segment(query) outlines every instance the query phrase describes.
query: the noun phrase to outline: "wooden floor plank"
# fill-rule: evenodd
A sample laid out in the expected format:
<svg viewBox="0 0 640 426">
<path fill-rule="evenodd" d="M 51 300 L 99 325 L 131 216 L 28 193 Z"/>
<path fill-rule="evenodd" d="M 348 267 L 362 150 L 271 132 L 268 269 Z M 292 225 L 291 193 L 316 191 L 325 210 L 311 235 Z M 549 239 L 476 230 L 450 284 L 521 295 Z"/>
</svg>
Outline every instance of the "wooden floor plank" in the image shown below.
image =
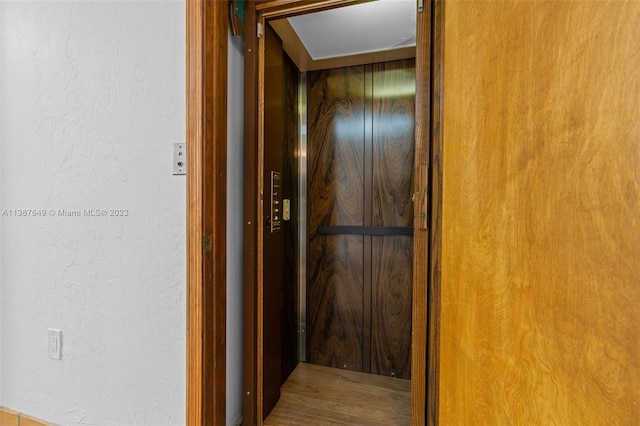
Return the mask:
<svg viewBox="0 0 640 426">
<path fill-rule="evenodd" d="M 300 363 L 282 387 L 280 400 L 263 424 L 270 426 L 299 425 L 311 426 L 334 425 L 410 425 L 410 381 L 406 380 L 363 373 L 304 363 Z"/>
</svg>

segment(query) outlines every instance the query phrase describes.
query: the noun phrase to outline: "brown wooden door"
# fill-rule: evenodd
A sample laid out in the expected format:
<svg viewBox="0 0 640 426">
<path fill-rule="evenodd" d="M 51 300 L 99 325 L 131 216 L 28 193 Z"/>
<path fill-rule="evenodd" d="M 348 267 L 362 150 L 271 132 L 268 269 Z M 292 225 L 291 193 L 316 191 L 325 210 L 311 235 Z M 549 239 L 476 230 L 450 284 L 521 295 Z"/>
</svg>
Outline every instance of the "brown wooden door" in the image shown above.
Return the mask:
<svg viewBox="0 0 640 426">
<path fill-rule="evenodd" d="M 446 2 L 444 37 L 444 119 L 443 150 L 441 304 L 440 323 L 439 406 L 437 415 L 441 424 L 493 424 L 638 425 L 640 418 L 640 3 L 611 1 L 583 2 L 500 2 Z"/>
<path fill-rule="evenodd" d="M 308 332 L 307 349 L 310 362 L 340 368 L 406 378 L 410 377 L 411 335 L 412 242 L 413 207 L 411 199 L 414 153 L 414 113 L 415 71 L 413 59 L 379 64 L 310 72 L 308 76 L 309 144 L 309 188 L 308 192 L 309 230 L 307 309 Z M 377 233 L 390 233 L 395 235 L 371 235 Z"/>
<path fill-rule="evenodd" d="M 279 399 L 282 376 L 282 333 L 283 297 L 284 241 L 282 229 L 282 219 L 275 210 L 275 205 L 282 205 L 283 144 L 284 140 L 283 107 L 283 53 L 281 41 L 267 24 L 265 38 L 265 102 L 264 110 L 265 118 L 263 193 L 264 216 L 262 219 L 265 223 L 263 237 L 264 256 L 263 279 L 263 377 L 264 417 L 268 415 Z"/>
<path fill-rule="evenodd" d="M 293 220 L 286 220 L 283 216 L 283 200 L 295 200 L 298 184 L 296 151 L 298 146 L 298 123 L 296 111 L 297 97 L 298 71 L 283 50 L 281 40 L 268 24 L 265 35 L 265 144 L 263 176 L 264 230 L 263 236 L 264 252 L 263 282 L 264 288 L 264 310 L 263 347 L 264 371 L 263 376 L 264 412 L 266 417 L 278 401 L 281 386 L 297 364 L 297 247 L 297 203 L 292 203 L 291 211 Z"/>
</svg>

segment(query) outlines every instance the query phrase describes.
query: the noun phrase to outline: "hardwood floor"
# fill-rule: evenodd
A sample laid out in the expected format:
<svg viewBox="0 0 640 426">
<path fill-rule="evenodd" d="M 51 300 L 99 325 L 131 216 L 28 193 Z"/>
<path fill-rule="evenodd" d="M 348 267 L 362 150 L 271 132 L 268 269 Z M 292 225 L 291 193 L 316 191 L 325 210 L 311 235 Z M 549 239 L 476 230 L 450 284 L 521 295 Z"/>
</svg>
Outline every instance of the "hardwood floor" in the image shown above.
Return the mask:
<svg viewBox="0 0 640 426">
<path fill-rule="evenodd" d="M 279 402 L 264 422 L 267 426 L 286 425 L 303 425 L 307 426 L 328 425 L 408 425 L 410 421 L 410 380 L 387 377 L 304 363 L 300 363 L 282 387 Z"/>
</svg>

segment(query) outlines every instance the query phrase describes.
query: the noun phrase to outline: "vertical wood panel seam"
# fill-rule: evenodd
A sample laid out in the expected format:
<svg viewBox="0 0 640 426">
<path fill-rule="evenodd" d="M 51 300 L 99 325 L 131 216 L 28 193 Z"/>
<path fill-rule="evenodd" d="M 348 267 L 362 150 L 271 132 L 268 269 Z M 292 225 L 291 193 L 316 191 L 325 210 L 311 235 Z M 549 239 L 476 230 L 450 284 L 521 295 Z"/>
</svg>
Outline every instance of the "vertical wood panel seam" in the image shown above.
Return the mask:
<svg viewBox="0 0 640 426">
<path fill-rule="evenodd" d="M 373 67 L 370 63 L 364 66 L 364 164 L 363 170 L 364 174 L 363 209 L 364 215 L 363 222 L 364 226 L 372 226 L 373 190 L 373 74 Z M 372 301 L 373 281 L 372 272 L 373 268 L 372 247 L 372 235 L 364 235 L 363 240 L 363 317 L 364 322 L 363 326 L 362 371 L 366 373 L 372 373 Z"/>
</svg>

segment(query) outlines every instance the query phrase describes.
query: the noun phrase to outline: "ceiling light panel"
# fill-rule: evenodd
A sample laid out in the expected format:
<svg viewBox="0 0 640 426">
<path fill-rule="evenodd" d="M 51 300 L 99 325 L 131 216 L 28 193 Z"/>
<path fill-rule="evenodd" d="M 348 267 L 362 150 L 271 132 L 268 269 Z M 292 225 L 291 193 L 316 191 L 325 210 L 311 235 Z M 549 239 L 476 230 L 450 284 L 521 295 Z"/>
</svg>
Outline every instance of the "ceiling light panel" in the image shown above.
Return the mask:
<svg viewBox="0 0 640 426">
<path fill-rule="evenodd" d="M 396 49 L 406 47 L 415 46 L 416 12 L 416 0 L 380 0 L 288 18 L 290 23 L 312 58 L 318 60 Z"/>
</svg>

